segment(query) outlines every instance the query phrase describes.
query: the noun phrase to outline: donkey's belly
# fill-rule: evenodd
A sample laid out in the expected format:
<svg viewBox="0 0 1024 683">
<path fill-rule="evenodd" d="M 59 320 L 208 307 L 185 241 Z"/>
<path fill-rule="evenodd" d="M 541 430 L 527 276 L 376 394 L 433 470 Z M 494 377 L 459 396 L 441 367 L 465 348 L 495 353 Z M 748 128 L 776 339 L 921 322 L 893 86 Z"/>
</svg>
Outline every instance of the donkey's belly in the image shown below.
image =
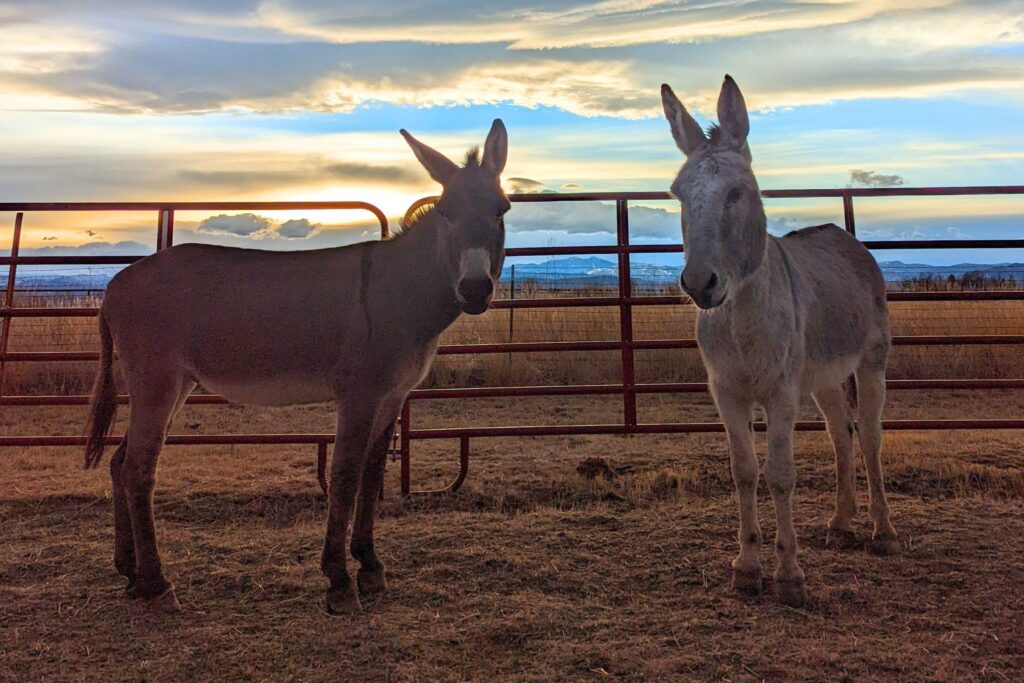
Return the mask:
<svg viewBox="0 0 1024 683">
<path fill-rule="evenodd" d="M 860 354 L 850 354 L 823 361 L 808 360 L 801 378 L 801 390 L 805 393 L 812 393 L 824 388 L 832 388 L 838 386 L 852 374 L 860 362 Z"/>
<path fill-rule="evenodd" d="M 246 405 L 279 406 L 328 402 L 335 400 L 336 396 L 334 389 L 323 377 L 305 376 L 281 376 L 256 380 L 242 380 L 202 377 L 197 379 L 205 389 L 220 394 L 233 403 Z"/>
</svg>

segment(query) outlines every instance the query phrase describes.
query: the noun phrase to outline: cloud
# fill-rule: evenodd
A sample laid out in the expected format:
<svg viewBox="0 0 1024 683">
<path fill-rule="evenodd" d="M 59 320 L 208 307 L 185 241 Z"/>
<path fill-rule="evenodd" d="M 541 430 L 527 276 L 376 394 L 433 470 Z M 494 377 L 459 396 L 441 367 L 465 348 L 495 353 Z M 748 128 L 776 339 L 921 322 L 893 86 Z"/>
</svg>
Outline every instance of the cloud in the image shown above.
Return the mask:
<svg viewBox="0 0 1024 683">
<path fill-rule="evenodd" d="M 312 223 L 307 219 L 294 219 L 286 221 L 277 227 L 276 234 L 285 239 L 305 239 L 310 237 L 319 232 L 321 225 Z"/>
<path fill-rule="evenodd" d="M 904 178 L 898 174 L 886 175 L 867 170 L 854 169 L 850 171 L 849 187 L 865 187 L 872 188 L 891 187 L 904 185 Z"/>
<path fill-rule="evenodd" d="M 338 43 L 378 41 L 411 41 L 437 43 L 466 43 L 505 42 L 514 50 L 544 50 L 578 47 L 613 47 L 654 43 L 686 43 L 780 32 L 803 31 L 867 22 L 883 24 L 867 34 L 883 37 L 891 17 L 909 13 L 927 17 L 931 22 L 941 22 L 947 17 L 975 16 L 975 20 L 951 25 L 952 33 L 985 33 L 1000 42 L 1014 35 L 1014 23 L 992 23 L 991 16 L 1012 7 L 1012 2 L 988 3 L 988 7 L 977 7 L 978 3 L 920 0 L 900 3 L 897 8 L 872 0 L 814 3 L 797 0 L 757 0 L 695 3 L 682 0 L 599 0 L 594 2 L 535 0 L 510 4 L 501 0 L 483 0 L 474 3 L 474 12 L 467 14 L 463 0 L 437 0 L 428 4 L 418 0 L 397 0 L 387 3 L 351 0 L 341 5 L 334 0 L 268 0 L 259 7 L 257 24 L 287 34 Z M 912 31 L 911 39 L 934 42 L 939 38 L 924 31 Z"/>
<path fill-rule="evenodd" d="M 196 232 L 209 235 L 242 237 L 255 240 L 272 239 L 306 239 L 317 234 L 322 226 L 307 219 L 292 219 L 277 224 L 269 218 L 251 213 L 230 215 L 222 214 L 202 220 L 196 225 Z"/>
<path fill-rule="evenodd" d="M 336 181 L 364 186 L 377 185 L 421 186 L 426 176 L 415 163 L 410 163 L 407 167 L 331 161 L 316 157 L 304 157 L 297 155 L 277 155 L 255 154 L 250 159 L 240 158 L 212 162 L 235 167 L 221 170 L 179 169 L 176 174 L 178 179 L 189 186 L 217 189 L 221 188 L 238 192 L 253 191 Z M 259 171 L 243 168 L 255 164 L 263 166 Z"/>
<path fill-rule="evenodd" d="M 578 191 L 584 188 L 582 184 L 571 182 L 570 183 L 566 183 L 560 186 L 560 190 L 571 191 Z"/>
<path fill-rule="evenodd" d="M 506 219 L 506 229 L 511 233 L 545 232 L 559 231 L 571 234 L 601 234 L 614 235 L 616 231 L 615 206 L 610 204 L 595 202 L 550 203 L 544 202 L 514 204 Z M 665 209 L 636 205 L 630 207 L 629 215 L 630 233 L 633 238 L 661 239 L 678 238 L 681 230 L 678 213 L 672 213 Z"/>
<path fill-rule="evenodd" d="M 218 235 L 232 235 L 260 239 L 271 236 L 272 221 L 268 218 L 249 213 L 230 215 L 222 214 L 202 220 L 197 227 L 197 232 Z"/>
<path fill-rule="evenodd" d="M 518 177 L 510 177 L 505 180 L 508 186 L 513 193 L 520 193 L 541 192 L 545 187 L 545 183 L 528 178 Z"/>
<path fill-rule="evenodd" d="M 896 8 L 876 0 L 813 3 L 795 0 L 753 0 L 719 3 L 693 3 L 680 0 L 532 0 L 522 3 L 482 0 L 467 14 L 462 0 L 376 2 L 321 0 L 236 1 L 209 9 L 192 0 L 167 1 L 126 8 L 93 1 L 11 9 L 8 23 L 0 27 L 0 101 L 20 101 L 30 93 L 44 102 L 78 102 L 80 107 L 107 112 L 192 113 L 244 109 L 259 112 L 304 111 L 348 112 L 382 103 L 420 107 L 509 104 L 531 107 L 554 107 L 583 116 L 610 116 L 630 119 L 661 116 L 657 90 L 663 79 L 673 82 L 687 103 L 711 113 L 723 65 L 740 78 L 749 105 L 757 109 L 870 97 L 923 97 L 983 90 L 1019 100 L 1024 81 L 1018 52 L 999 48 L 1024 44 L 1024 18 L 1016 0 L 909 0 Z"/>
<path fill-rule="evenodd" d="M 405 167 L 395 166 L 372 165 L 359 163 L 342 162 L 327 164 L 324 168 L 325 173 L 334 179 L 348 182 L 369 183 L 388 183 L 406 185 L 420 185 L 426 173 L 417 166 L 411 165 Z"/>
<path fill-rule="evenodd" d="M 125 255 L 129 256 L 142 255 L 152 253 L 154 247 L 136 241 L 126 240 L 117 242 L 99 241 L 72 246 L 58 245 L 21 249 L 21 254 L 27 256 L 120 256 Z"/>
</svg>

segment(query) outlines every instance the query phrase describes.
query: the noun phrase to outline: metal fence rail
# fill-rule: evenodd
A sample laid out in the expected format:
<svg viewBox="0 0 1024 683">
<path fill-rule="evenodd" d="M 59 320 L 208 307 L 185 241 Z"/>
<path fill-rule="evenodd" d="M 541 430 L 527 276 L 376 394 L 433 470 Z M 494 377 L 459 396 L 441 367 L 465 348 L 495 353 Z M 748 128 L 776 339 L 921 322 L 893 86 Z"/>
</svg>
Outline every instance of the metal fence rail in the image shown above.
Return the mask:
<svg viewBox="0 0 1024 683">
<path fill-rule="evenodd" d="M 507 256 L 614 255 L 617 260 L 618 283 L 617 296 L 596 296 L 497 300 L 495 309 L 618 307 L 620 325 L 618 338 L 593 341 L 556 341 L 442 345 L 437 352 L 442 355 L 578 351 L 619 351 L 622 371 L 618 382 L 592 385 L 493 387 L 464 387 L 414 390 L 402 411 L 399 439 L 402 494 L 411 493 L 411 444 L 413 440 L 456 439 L 460 442 L 460 470 L 455 480 L 442 490 L 456 490 L 468 473 L 470 439 L 521 436 L 720 432 L 721 423 L 641 423 L 637 417 L 637 395 L 707 392 L 706 382 L 637 383 L 634 351 L 697 348 L 694 338 L 634 339 L 632 316 L 633 307 L 679 305 L 689 303 L 677 296 L 634 296 L 629 259 L 632 254 L 682 253 L 683 245 L 635 245 L 630 243 L 629 202 L 671 199 L 666 192 L 604 192 L 600 193 L 533 194 L 510 195 L 512 202 L 554 202 L 615 201 L 616 244 L 607 246 L 509 248 Z M 87 405 L 88 396 L 16 396 L 3 393 L 3 374 L 6 363 L 31 362 L 96 361 L 97 352 L 8 351 L 11 324 L 15 318 L 88 317 L 97 315 L 95 307 L 17 307 L 14 298 L 17 265 L 125 265 L 143 256 L 40 257 L 19 256 L 22 226 L 26 211 L 157 211 L 157 249 L 173 245 L 175 211 L 232 210 L 360 209 L 373 213 L 380 223 L 382 238 L 388 235 L 387 220 L 379 209 L 364 202 L 204 202 L 198 203 L 0 204 L 0 211 L 17 212 L 10 257 L 0 257 L 0 266 L 9 265 L 7 285 L 0 313 L 0 406 Z M 623 421 L 607 424 L 493 426 L 415 429 L 409 405 L 420 400 L 569 395 L 621 395 L 623 404 Z M 762 192 L 765 198 L 840 198 L 843 205 L 844 227 L 855 236 L 854 197 L 997 195 L 1024 195 L 1024 185 L 939 188 L 865 188 L 774 190 Z M 216 435 L 170 435 L 169 444 L 314 444 L 318 450 L 318 475 L 323 486 L 328 444 L 334 441 L 334 434 L 224 434 Z M 1024 239 L 992 239 L 988 240 L 904 240 L 863 242 L 870 250 L 909 249 L 1024 248 Z M 885 429 L 1024 429 L 1024 419 L 926 420 L 886 420 Z M 895 345 L 1024 345 L 1024 334 L 998 335 L 921 335 L 893 337 Z M 1024 389 L 1024 379 L 889 380 L 889 389 Z M 998 291 L 890 292 L 889 301 L 971 301 L 1024 300 L 1024 290 Z M 0 436 L 0 446 L 76 446 L 84 444 L 84 436 Z M 220 396 L 200 394 L 189 397 L 189 404 L 226 404 Z M 823 422 L 800 422 L 798 430 L 823 430 Z M 410 212 L 436 198 L 427 197 L 410 207 Z"/>
</svg>

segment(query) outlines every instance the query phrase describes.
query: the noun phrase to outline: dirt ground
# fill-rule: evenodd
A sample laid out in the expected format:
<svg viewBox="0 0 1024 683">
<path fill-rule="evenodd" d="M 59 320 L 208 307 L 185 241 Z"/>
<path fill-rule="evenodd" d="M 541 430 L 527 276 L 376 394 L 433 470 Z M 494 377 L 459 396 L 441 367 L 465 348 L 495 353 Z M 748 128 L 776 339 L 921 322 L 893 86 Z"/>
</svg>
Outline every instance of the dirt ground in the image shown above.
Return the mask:
<svg viewBox="0 0 1024 683">
<path fill-rule="evenodd" d="M 14 680 L 607 680 L 1021 680 L 1024 658 L 1024 432 L 889 432 L 884 440 L 892 507 L 904 552 L 895 558 L 823 547 L 833 500 L 832 457 L 824 434 L 799 434 L 795 443 L 799 478 L 795 516 L 810 599 L 806 610 L 777 605 L 770 583 L 760 598 L 741 598 L 729 585 L 737 520 L 724 438 L 720 435 L 544 438 L 474 441 L 469 481 L 454 497 L 399 499 L 396 463 L 389 463 L 387 493 L 378 523 L 378 551 L 388 567 L 391 590 L 354 617 L 330 617 L 322 607 L 325 582 L 318 568 L 325 507 L 315 480 L 312 447 L 168 447 L 161 462 L 156 513 L 165 566 L 185 610 L 180 615 L 157 615 L 126 599 L 111 562 L 113 532 L 107 469 L 83 472 L 78 449 L 7 449 L 0 452 L 0 678 Z M 417 403 L 413 415 L 416 426 L 569 422 L 614 420 L 620 407 L 613 399 L 563 399 Z M 329 407 L 266 410 L 189 405 L 173 432 L 332 430 Z M 1024 396 L 966 391 L 937 395 L 894 391 L 886 417 L 1019 417 Z M 0 413 L 0 431 L 8 434 L 81 433 L 83 408 L 7 408 Z M 413 448 L 414 485 L 436 487 L 454 473 L 457 443 L 416 441 Z M 714 414 L 706 396 L 644 397 L 642 420 L 707 420 Z M 587 457 L 603 457 L 617 473 L 612 480 L 582 478 L 575 469 Z M 762 483 L 761 522 L 767 539 L 775 534 L 772 507 Z M 861 471 L 859 536 L 869 535 Z M 761 554 L 769 576 L 776 563 L 769 542 Z"/>
</svg>

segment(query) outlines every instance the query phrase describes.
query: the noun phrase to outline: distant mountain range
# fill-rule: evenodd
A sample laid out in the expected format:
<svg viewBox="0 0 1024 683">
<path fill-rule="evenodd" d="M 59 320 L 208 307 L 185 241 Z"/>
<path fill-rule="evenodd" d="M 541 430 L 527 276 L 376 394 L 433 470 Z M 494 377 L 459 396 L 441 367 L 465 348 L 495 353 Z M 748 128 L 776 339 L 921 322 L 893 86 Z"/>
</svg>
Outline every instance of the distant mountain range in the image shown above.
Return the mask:
<svg viewBox="0 0 1024 683">
<path fill-rule="evenodd" d="M 613 286 L 619 281 L 617 261 L 599 257 L 566 257 L 535 263 L 516 263 L 514 267 L 516 283 L 530 282 L 555 288 Z M 986 279 L 1012 278 L 1024 284 L 1024 263 L 977 264 L 965 263 L 947 266 L 937 266 L 919 263 L 905 263 L 898 261 L 884 261 L 879 263 L 886 280 L 895 282 L 923 277 L 947 278 L 950 274 L 960 279 L 967 273 L 976 273 Z M 31 271 L 19 271 L 17 287 L 21 290 L 63 290 L 76 291 L 104 289 L 117 268 L 99 267 L 94 269 L 62 267 L 57 273 L 37 266 Z M 634 261 L 630 265 L 634 283 L 651 286 L 672 284 L 678 281 L 682 267 Z M 508 281 L 512 279 L 513 265 L 506 263 L 502 272 L 502 280 Z"/>
<path fill-rule="evenodd" d="M 515 274 L 517 281 L 560 282 L 585 280 L 587 284 L 613 284 L 617 283 L 618 267 L 615 261 L 597 257 L 571 257 L 535 263 L 515 263 Z M 898 281 L 931 276 L 946 278 L 951 275 L 961 279 L 965 273 L 977 273 L 986 278 L 995 279 L 1012 277 L 1019 281 L 1024 281 L 1024 263 L 979 264 L 964 263 L 947 266 L 938 266 L 916 263 L 904 263 L 900 261 L 886 261 L 878 263 L 888 281 Z M 674 282 L 679 279 L 682 267 L 678 266 L 654 264 L 634 261 L 631 265 L 631 275 L 635 282 L 658 284 Z M 510 280 L 512 272 L 512 265 L 505 265 L 501 279 Z"/>
</svg>

